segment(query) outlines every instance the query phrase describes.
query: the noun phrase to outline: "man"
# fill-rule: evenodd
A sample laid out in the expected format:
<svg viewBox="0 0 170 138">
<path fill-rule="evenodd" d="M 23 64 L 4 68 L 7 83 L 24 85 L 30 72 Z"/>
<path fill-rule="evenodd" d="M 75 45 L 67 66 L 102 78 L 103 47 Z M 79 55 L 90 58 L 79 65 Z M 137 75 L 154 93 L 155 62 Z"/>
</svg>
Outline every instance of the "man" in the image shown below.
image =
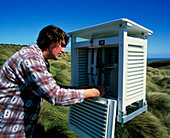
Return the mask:
<svg viewBox="0 0 170 138">
<path fill-rule="evenodd" d="M 103 96 L 105 92 L 105 88 L 101 86 L 97 88 L 83 89 L 75 89 L 58 85 L 49 72 L 49 66 L 48 59 L 52 59 L 57 60 L 60 55 L 65 52 L 65 48 L 68 42 L 69 38 L 63 30 L 55 26 L 47 26 L 41 30 L 37 40 L 37 45 L 32 45 L 28 47 L 24 47 L 12 56 L 5 62 L 0 71 L 0 137 L 31 137 L 39 116 L 43 101 L 42 98 L 54 105 L 68 105 L 83 102 L 84 99 L 91 97 L 96 97 Z"/>
</svg>

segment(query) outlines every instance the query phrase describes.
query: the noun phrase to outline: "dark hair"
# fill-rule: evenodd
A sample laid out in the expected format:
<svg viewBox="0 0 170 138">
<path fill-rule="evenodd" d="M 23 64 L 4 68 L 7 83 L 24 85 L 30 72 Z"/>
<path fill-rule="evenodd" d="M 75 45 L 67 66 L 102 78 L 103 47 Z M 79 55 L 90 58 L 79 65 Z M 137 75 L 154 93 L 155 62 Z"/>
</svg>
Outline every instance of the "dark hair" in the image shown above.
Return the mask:
<svg viewBox="0 0 170 138">
<path fill-rule="evenodd" d="M 43 50 L 48 47 L 51 42 L 59 42 L 59 41 L 64 39 L 66 44 L 67 45 L 69 41 L 69 37 L 67 35 L 63 30 L 58 27 L 51 25 L 50 25 L 46 27 L 41 30 L 38 37 L 37 42 L 37 44 L 41 50 Z"/>
</svg>

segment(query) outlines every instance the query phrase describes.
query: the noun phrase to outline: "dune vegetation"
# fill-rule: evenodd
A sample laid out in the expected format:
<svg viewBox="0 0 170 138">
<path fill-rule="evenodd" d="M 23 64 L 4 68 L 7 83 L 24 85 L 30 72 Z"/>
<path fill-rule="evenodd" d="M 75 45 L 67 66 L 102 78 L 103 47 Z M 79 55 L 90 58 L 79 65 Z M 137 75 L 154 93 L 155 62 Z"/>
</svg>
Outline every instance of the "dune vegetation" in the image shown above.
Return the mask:
<svg viewBox="0 0 170 138">
<path fill-rule="evenodd" d="M 170 60 L 166 61 L 158 61 L 148 62 L 147 71 L 147 81 L 146 85 L 147 95 L 146 95 L 148 106 L 148 111 L 145 112 L 126 123 L 123 128 L 119 123 L 116 123 L 115 138 L 134 138 L 138 137 L 143 138 L 166 138 L 170 137 Z M 54 106 L 45 101 L 41 112 L 36 130 L 35 136 L 44 137 L 54 137 L 71 138 L 75 138 L 80 137 L 72 131 L 68 129 L 68 123 L 69 107 Z M 58 84 L 67 85 L 71 85 L 71 53 L 67 52 L 61 56 L 58 61 L 50 60 L 50 71 Z M 8 58 L 23 46 L 18 45 L 0 44 L 0 69 L 3 64 Z"/>
</svg>

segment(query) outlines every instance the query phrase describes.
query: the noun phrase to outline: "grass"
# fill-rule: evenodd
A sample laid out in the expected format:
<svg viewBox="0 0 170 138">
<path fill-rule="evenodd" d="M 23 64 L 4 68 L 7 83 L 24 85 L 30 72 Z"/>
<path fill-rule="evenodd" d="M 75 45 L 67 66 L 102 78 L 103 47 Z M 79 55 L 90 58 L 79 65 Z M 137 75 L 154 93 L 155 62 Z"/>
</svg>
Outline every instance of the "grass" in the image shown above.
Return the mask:
<svg viewBox="0 0 170 138">
<path fill-rule="evenodd" d="M 170 61 L 168 61 L 161 63 L 161 61 L 155 61 L 153 62 L 148 62 L 147 73 L 147 81 L 146 85 L 147 95 L 146 94 L 148 105 L 148 111 L 143 113 L 126 123 L 123 128 L 119 123 L 116 123 L 115 138 L 134 138 L 138 137 L 143 138 L 165 138 L 170 137 Z M 68 123 L 69 107 L 54 106 L 45 101 L 41 112 L 36 130 L 35 137 L 51 137 L 74 138 L 79 138 L 79 136 L 72 131 L 68 129 Z M 66 53 L 56 61 L 50 60 L 50 71 L 54 78 L 58 84 L 67 85 L 71 85 L 71 53 Z M 0 44 L 0 68 L 4 62 L 13 54 L 21 48 L 23 47 L 19 45 L 10 45 Z"/>
<path fill-rule="evenodd" d="M 159 137 L 165 138 L 169 137 L 168 130 L 168 128 L 163 125 L 160 119 L 155 116 L 155 115 L 148 111 L 136 117 L 128 122 L 125 127 L 126 127 L 128 133 L 127 134 L 129 138 L 133 138 L 137 137 L 144 138 L 161 138 Z"/>
<path fill-rule="evenodd" d="M 0 68 L 1 68 L 5 61 L 17 51 L 23 47 L 20 45 L 16 45 L 4 44 L 0 44 Z"/>
<path fill-rule="evenodd" d="M 149 108 L 147 112 L 141 114 L 125 124 L 125 127 L 121 127 L 120 123 L 116 123 L 115 137 L 120 138 L 132 138 L 136 137 L 147 138 L 166 138 L 170 136 L 169 132 L 170 128 L 170 117 L 169 112 L 170 108 L 169 105 L 170 101 L 169 92 L 169 76 L 170 70 L 165 67 L 160 68 L 156 68 L 148 67 L 147 70 L 147 99 Z M 51 126 L 44 124 L 46 135 L 50 134 L 49 131 L 54 129 L 54 130 L 58 130 L 65 134 L 61 136 L 63 137 L 75 138 L 80 136 L 71 131 L 67 129 L 67 118 L 66 120 L 58 121 L 64 122 L 65 126 L 65 127 L 56 120 L 56 118 L 60 118 L 60 113 L 63 114 L 61 113 L 63 112 L 59 112 L 57 117 L 52 121 L 52 120 L 47 120 L 52 123 L 53 121 L 56 126 L 51 125 Z M 70 74 L 70 70 L 67 68 L 71 67 L 69 63 L 65 63 L 68 62 L 63 59 L 67 59 L 63 57 L 56 62 L 51 62 L 51 65 L 58 69 L 61 69 L 60 71 L 58 70 L 60 75 L 56 78 L 59 82 L 63 83 L 63 78 L 61 77 L 65 75 L 65 74 L 60 72 L 61 70 L 64 71 L 68 73 Z M 44 109 L 47 108 L 52 105 L 45 104 L 43 108 L 42 113 L 40 117 L 39 124 L 43 124 L 41 120 L 44 116 L 42 118 L 42 114 L 47 111 Z M 56 131 L 56 133 L 53 133 L 53 136 L 56 136 L 60 135 L 60 132 Z M 46 118 L 50 118 L 51 115 L 46 115 Z M 68 112 L 65 112 L 66 116 L 68 116 Z M 67 80 L 71 79 L 68 76 Z M 62 108 L 69 108 L 67 107 L 59 107 Z M 57 111 L 55 112 L 58 112 L 58 108 L 57 106 Z M 64 65 L 65 67 L 62 66 Z M 56 70 L 55 73 L 57 72 Z"/>
<path fill-rule="evenodd" d="M 71 85 L 71 61 L 70 63 L 71 59 L 71 53 L 66 52 L 66 54 L 65 52 L 62 56 L 61 55 L 57 61 L 52 60 L 48 61 L 50 62 L 50 71 L 53 76 L 54 79 L 56 80 L 57 84 Z"/>
</svg>

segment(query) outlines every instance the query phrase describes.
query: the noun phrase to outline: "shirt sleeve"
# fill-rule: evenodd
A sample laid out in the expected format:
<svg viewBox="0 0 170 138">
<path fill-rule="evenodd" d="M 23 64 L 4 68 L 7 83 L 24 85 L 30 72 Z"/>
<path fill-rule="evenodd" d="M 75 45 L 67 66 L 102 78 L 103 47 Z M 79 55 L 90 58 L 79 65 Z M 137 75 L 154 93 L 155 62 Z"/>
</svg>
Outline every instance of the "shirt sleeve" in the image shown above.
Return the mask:
<svg viewBox="0 0 170 138">
<path fill-rule="evenodd" d="M 56 82 L 48 71 L 45 63 L 44 60 L 36 58 L 32 59 L 27 59 L 23 61 L 21 65 L 25 82 L 26 82 L 27 87 L 29 87 L 33 93 L 42 98 L 50 102 L 51 104 L 56 105 L 69 105 L 71 104 L 83 102 L 85 94 L 85 90 L 83 89 L 77 89 L 63 88 L 56 84 Z"/>
</svg>

